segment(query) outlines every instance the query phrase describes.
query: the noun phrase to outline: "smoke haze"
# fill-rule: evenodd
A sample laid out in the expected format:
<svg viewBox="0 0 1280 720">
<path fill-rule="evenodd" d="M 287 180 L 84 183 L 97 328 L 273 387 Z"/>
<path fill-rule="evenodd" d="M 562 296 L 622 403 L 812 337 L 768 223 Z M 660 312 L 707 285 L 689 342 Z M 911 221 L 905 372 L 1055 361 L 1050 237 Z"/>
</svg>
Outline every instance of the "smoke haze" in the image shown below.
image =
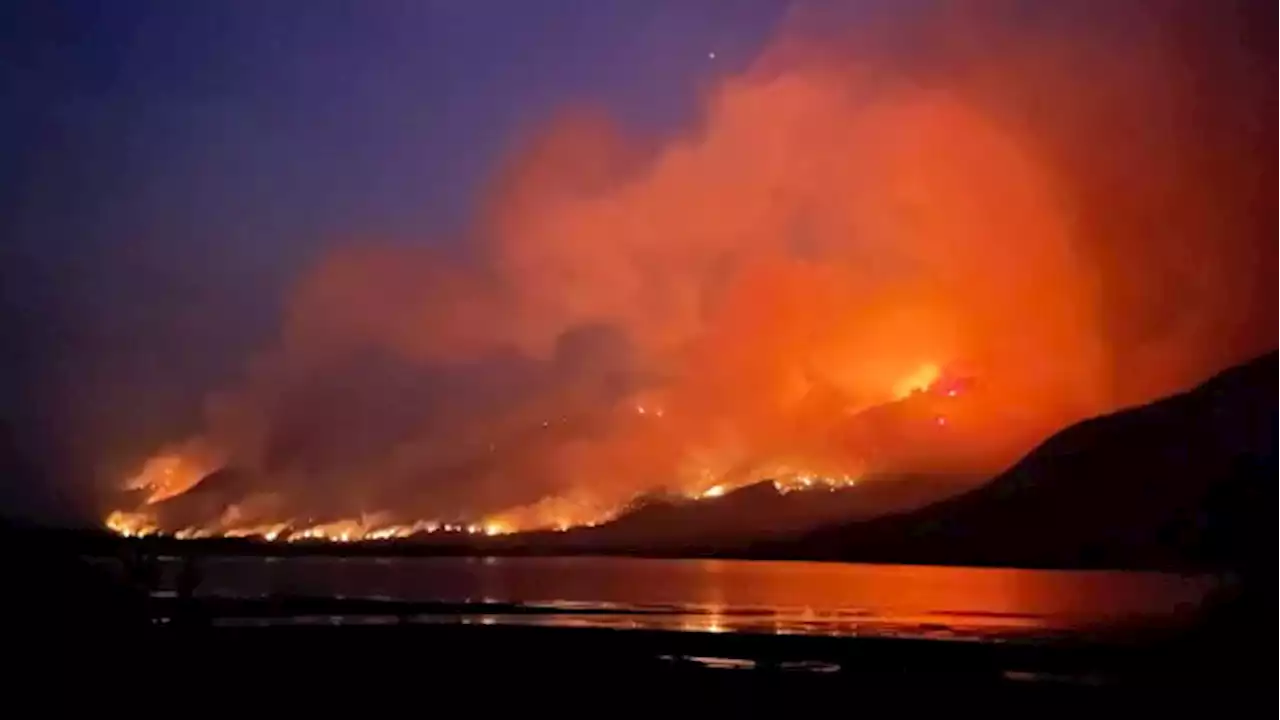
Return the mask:
<svg viewBox="0 0 1280 720">
<path fill-rule="evenodd" d="M 946 11 L 919 2 L 852 20 L 821 5 L 797 9 L 749 70 L 707 89 L 698 123 L 658 144 L 632 139 L 610 118 L 589 108 L 567 108 L 530 134 L 502 165 L 461 252 L 405 243 L 354 242 L 328 253 L 303 275 L 288 297 L 279 338 L 248 361 L 242 379 L 209 395 L 203 431 L 168 448 L 135 483 L 156 499 L 181 493 L 205 473 L 226 465 L 248 477 L 237 506 L 237 523 L 386 513 L 400 520 L 479 517 L 508 512 L 530 527 L 599 513 L 646 491 L 704 491 L 731 476 L 782 464 L 826 474 L 906 471 L 995 472 L 1059 427 L 1088 416 L 1170 393 L 1275 345 L 1274 165 L 1254 153 L 1274 143 L 1274 71 L 1255 67 L 1245 23 L 1211 3 L 1153 3 L 1160 13 L 1108 3 L 948 4 Z M 964 410 L 890 454 L 851 440 L 855 415 L 899 398 L 941 372 L 977 378 Z"/>
</svg>

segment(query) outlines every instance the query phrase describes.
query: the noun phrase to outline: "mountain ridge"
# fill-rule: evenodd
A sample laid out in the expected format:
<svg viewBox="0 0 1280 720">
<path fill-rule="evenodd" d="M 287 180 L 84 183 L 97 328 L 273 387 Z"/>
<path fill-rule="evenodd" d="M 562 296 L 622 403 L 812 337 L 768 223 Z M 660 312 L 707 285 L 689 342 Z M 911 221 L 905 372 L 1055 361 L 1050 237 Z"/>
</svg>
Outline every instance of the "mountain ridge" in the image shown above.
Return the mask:
<svg viewBox="0 0 1280 720">
<path fill-rule="evenodd" d="M 1149 567 L 1235 567 L 1262 562 L 1250 556 L 1262 550 L 1235 536 L 1260 531 L 1262 496 L 1275 497 L 1276 465 L 1277 425 L 1277 352 L 1221 372 L 1192 389 L 1147 404 L 1086 420 L 1059 431 L 988 483 L 920 509 L 857 523 L 839 523 L 784 542 L 751 544 L 736 551 L 755 557 L 793 557 L 810 559 L 954 564 Z"/>
</svg>

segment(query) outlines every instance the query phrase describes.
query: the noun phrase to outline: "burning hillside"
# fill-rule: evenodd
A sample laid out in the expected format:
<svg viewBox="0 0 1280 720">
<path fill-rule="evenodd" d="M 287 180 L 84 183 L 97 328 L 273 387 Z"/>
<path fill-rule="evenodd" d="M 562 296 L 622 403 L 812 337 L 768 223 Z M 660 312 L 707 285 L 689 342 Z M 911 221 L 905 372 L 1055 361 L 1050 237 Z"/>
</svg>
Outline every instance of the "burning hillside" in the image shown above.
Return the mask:
<svg viewBox="0 0 1280 720">
<path fill-rule="evenodd" d="M 642 155 L 615 126 L 595 116 L 567 114 L 510 159 L 476 223 L 465 257 L 404 243 L 354 244 L 330 255 L 304 276 L 289 300 L 279 340 L 251 362 L 241 383 L 211 397 L 202 431 L 156 454 L 127 485 L 133 499 L 108 522 L 121 530 L 351 539 L 426 531 L 494 534 L 601 523 L 647 492 L 709 497 L 767 478 L 785 489 L 854 482 L 861 474 L 938 470 L 971 474 L 999 470 L 1057 428 L 1107 409 L 1165 394 L 1273 343 L 1275 315 L 1274 245 L 1258 251 L 1245 210 L 1267 195 L 1256 174 L 1226 167 L 1253 139 L 1228 128 L 1213 136 L 1183 109 L 1203 100 L 1176 39 L 1161 26 L 1116 10 L 1114 38 L 1046 12 L 1038 19 L 947 15 L 816 38 L 803 14 L 752 68 L 709 92 L 699 126 Z M 208 483 L 219 467 L 237 475 L 237 482 Z"/>
<path fill-rule="evenodd" d="M 798 466 L 781 461 L 737 466 L 719 474 L 707 473 L 693 478 L 685 485 L 607 503 L 592 495 L 550 497 L 530 504 L 482 516 L 412 521 L 388 511 L 349 517 L 288 517 L 288 505 L 257 496 L 255 507 L 243 499 L 252 482 L 227 469 L 204 474 L 183 492 L 172 492 L 172 483 L 185 481 L 185 473 L 199 471 L 182 466 L 180 457 L 168 456 L 152 459 L 148 465 L 152 480 L 143 475 L 131 481 L 131 487 L 147 495 L 137 511 L 115 511 L 107 517 L 107 527 L 127 537 L 164 533 L 183 538 L 215 537 L 255 537 L 273 541 L 318 541 L 351 542 L 433 535 L 471 535 L 494 536 L 534 530 L 567 530 L 598 525 L 637 511 L 653 500 L 683 504 L 717 500 L 747 486 L 768 484 L 779 497 L 793 493 L 828 492 L 857 487 L 861 479 L 860 473 L 818 474 L 800 457 Z M 926 433 L 945 432 L 945 414 L 921 419 L 921 411 L 936 411 L 937 398 L 957 399 L 957 389 L 936 383 L 882 407 L 872 408 L 850 419 L 849 429 L 870 423 L 891 434 L 895 428 L 887 419 L 894 416 L 903 446 L 930 441 Z M 636 406 L 636 414 L 664 416 L 662 409 Z M 877 442 L 878 451 L 891 452 L 890 442 Z M 864 445 L 858 452 L 868 453 L 872 448 Z M 949 401 L 947 410 L 960 405 Z"/>
</svg>

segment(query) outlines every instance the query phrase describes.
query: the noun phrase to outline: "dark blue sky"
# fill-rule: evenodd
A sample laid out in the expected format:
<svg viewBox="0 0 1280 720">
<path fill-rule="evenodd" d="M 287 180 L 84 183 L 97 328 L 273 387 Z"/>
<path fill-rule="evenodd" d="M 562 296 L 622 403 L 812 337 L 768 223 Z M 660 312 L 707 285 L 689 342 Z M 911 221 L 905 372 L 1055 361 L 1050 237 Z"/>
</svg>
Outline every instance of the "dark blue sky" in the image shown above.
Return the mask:
<svg viewBox="0 0 1280 720">
<path fill-rule="evenodd" d="M 787 9 L 781 0 L 225 0 L 215 2 L 34 0 L 6 3 L 0 12 L 0 236 L 5 366 L 0 385 L 7 457 L 57 472 L 89 470 L 74 462 L 114 444 L 134 452 L 173 433 L 172 423 L 193 420 L 201 394 L 241 368 L 245 355 L 273 331 L 284 287 L 324 246 L 355 235 L 428 243 L 463 226 L 484 181 L 513 142 L 566 103 L 598 103 L 638 133 L 666 133 L 690 113 L 699 86 L 749 61 Z"/>
</svg>

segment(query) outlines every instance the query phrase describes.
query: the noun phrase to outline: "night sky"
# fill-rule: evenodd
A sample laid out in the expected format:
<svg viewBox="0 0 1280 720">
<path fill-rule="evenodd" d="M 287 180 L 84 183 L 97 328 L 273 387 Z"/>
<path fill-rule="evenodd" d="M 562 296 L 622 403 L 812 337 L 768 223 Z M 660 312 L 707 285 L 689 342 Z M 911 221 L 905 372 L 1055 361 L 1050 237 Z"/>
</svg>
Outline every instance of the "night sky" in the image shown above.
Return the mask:
<svg viewBox="0 0 1280 720">
<path fill-rule="evenodd" d="M 208 2 L 39 0 L 4 4 L 0 16 L 0 204 L 3 228 L 5 371 L 0 378 L 8 460 L 49 473 L 92 473 L 88 458 L 110 446 L 138 452 L 196 418 L 202 393 L 239 369 L 243 357 L 275 329 L 283 287 L 327 245 L 355 235 L 445 244 L 472 212 L 477 190 L 521 132 L 569 103 L 599 106 L 639 133 L 662 135 L 688 117 L 700 88 L 751 59 L 786 9 L 780 0 L 537 0 L 431 0 Z M 21 497 L 52 485 L 7 476 L 3 498 Z"/>
</svg>

